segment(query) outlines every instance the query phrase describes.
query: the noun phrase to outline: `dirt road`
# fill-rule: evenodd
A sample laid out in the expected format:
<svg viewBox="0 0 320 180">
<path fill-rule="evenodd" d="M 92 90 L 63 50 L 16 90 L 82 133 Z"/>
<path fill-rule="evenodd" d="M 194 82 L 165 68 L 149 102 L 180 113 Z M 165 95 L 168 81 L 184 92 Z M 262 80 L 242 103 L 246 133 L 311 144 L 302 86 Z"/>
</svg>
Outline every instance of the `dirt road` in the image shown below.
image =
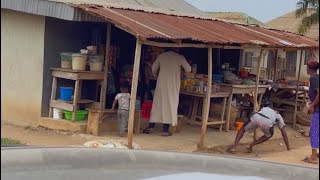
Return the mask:
<svg viewBox="0 0 320 180">
<path fill-rule="evenodd" d="M 304 157 L 310 153 L 309 139 L 301 136 L 301 135 L 292 129 L 288 129 L 292 150 L 287 151 L 279 133 L 275 133 L 275 137 L 271 140 L 254 148 L 254 152 L 249 154 L 244 152 L 246 144 L 250 142 L 252 138 L 251 136 L 244 137 L 244 144 L 239 145 L 238 153 L 232 156 L 251 158 L 270 161 L 307 166 L 317 167 L 317 165 L 308 164 L 301 161 Z M 92 140 L 105 139 L 124 140 L 124 138 L 117 137 L 116 134 L 110 134 L 99 137 L 83 134 L 48 130 L 43 128 L 36 128 L 16 126 L 8 123 L 1 123 L 1 137 L 6 137 L 16 139 L 29 145 L 47 146 L 51 147 L 80 146 L 86 142 Z M 143 149 L 152 150 L 169 151 L 188 152 L 190 153 L 195 151 L 198 140 L 199 133 L 198 128 L 185 128 L 181 134 L 166 138 L 158 135 L 139 135 L 134 137 L 134 141 Z M 233 131 L 221 133 L 213 131 L 213 132 L 208 133 L 206 143 L 210 148 L 205 151 L 200 152 L 203 153 L 207 153 L 229 155 L 225 150 L 229 144 L 233 142 L 236 132 Z"/>
</svg>

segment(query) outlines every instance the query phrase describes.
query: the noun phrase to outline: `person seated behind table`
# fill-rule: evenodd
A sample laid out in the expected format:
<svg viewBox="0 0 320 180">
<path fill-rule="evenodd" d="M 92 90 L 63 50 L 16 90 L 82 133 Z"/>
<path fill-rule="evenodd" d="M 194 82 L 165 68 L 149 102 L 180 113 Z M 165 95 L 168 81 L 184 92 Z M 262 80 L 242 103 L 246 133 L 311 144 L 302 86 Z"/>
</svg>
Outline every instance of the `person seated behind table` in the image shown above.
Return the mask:
<svg viewBox="0 0 320 180">
<path fill-rule="evenodd" d="M 120 88 L 121 93 L 118 93 L 115 98 L 112 105 L 112 109 L 111 109 L 113 112 L 118 101 L 119 104 L 117 114 L 118 112 L 118 125 L 119 135 L 120 137 L 124 137 L 127 135 L 125 134 L 128 121 L 129 112 L 130 100 L 130 95 L 128 92 L 128 86 L 127 84 L 123 84 Z"/>
<path fill-rule="evenodd" d="M 244 124 L 237 134 L 234 144 L 227 149 L 227 152 L 234 154 L 239 143 L 245 132 L 251 133 L 258 128 L 260 128 L 264 134 L 264 135 L 250 144 L 247 148 L 248 152 L 251 153 L 254 146 L 262 143 L 268 140 L 273 136 L 274 132 L 274 125 L 278 126 L 282 134 L 282 136 L 287 148 L 287 150 L 290 150 L 289 142 L 287 134 L 285 130 L 285 125 L 284 121 L 282 117 L 278 112 L 274 110 L 269 107 L 263 107 L 259 112 L 255 113 L 251 116 L 250 120 Z"/>
</svg>

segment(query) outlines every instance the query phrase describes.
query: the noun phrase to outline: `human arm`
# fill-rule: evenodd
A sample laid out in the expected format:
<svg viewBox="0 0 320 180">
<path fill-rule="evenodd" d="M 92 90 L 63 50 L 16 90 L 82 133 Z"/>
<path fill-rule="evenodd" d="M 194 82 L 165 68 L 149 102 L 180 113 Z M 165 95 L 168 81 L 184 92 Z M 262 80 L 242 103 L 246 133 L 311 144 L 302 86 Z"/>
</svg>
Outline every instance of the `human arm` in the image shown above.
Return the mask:
<svg viewBox="0 0 320 180">
<path fill-rule="evenodd" d="M 186 72 L 190 73 L 191 71 L 191 66 L 190 65 L 184 57 L 183 58 L 181 61 L 181 65 L 185 71 Z"/>
<path fill-rule="evenodd" d="M 114 111 L 115 109 L 115 107 L 117 103 L 119 96 L 118 94 L 117 94 L 113 102 L 111 110 Z"/>
<path fill-rule="evenodd" d="M 115 98 L 112 105 L 112 109 L 110 110 L 114 111 L 115 109 L 116 103 L 117 105 L 117 100 Z"/>
<path fill-rule="evenodd" d="M 314 93 L 316 93 L 316 97 L 308 104 L 308 112 L 311 113 L 314 111 L 314 107 L 319 103 L 319 78 L 318 80 L 317 76 L 312 76 L 309 81 L 310 81 L 309 94 L 314 95 Z"/>
<path fill-rule="evenodd" d="M 281 132 L 281 134 L 286 145 L 288 151 L 289 149 L 290 151 L 289 139 L 288 141 L 288 136 L 285 130 L 285 125 L 283 117 L 282 117 L 278 112 L 276 116 L 277 120 L 277 125 L 279 128 Z"/>
<path fill-rule="evenodd" d="M 160 67 L 160 58 L 158 57 L 152 65 L 151 68 L 152 68 L 152 72 L 155 78 L 156 76 L 157 78 L 157 74 Z"/>
<path fill-rule="evenodd" d="M 308 110 L 311 114 L 313 112 L 315 107 L 319 102 L 319 89 L 318 87 L 315 91 L 317 92 L 317 95 L 315 99 L 313 99 L 315 100 L 311 102 L 310 101 Z"/>
</svg>

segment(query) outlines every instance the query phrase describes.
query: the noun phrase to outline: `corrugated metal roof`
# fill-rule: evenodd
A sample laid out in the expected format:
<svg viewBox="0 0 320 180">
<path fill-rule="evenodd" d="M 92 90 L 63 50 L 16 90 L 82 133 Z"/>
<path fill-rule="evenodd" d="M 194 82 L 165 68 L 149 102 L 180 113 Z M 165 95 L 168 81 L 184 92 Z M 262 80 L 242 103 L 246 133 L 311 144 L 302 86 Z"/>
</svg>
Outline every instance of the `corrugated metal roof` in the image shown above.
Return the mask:
<svg viewBox="0 0 320 180">
<path fill-rule="evenodd" d="M 207 12 L 207 13 L 209 17 L 213 17 L 218 19 L 232 21 L 232 22 L 236 22 L 249 25 L 253 25 L 266 26 L 263 23 L 254 18 L 250 16 L 245 13 L 239 12 Z"/>
<path fill-rule="evenodd" d="M 154 13 L 161 13 L 170 15 L 185 16 L 201 16 L 206 17 L 206 14 L 183 0 L 49 0 L 47 1 L 58 2 L 78 4 L 91 4 L 100 5 L 106 7 L 124 9 L 126 9 L 142 11 Z"/>
<path fill-rule="evenodd" d="M 126 29 L 136 36 L 143 38 L 175 39 L 182 40 L 188 40 L 199 41 L 207 43 L 222 44 L 224 45 L 229 44 L 251 44 L 255 45 L 257 44 L 272 47 L 318 47 L 318 42 L 310 38 L 297 35 L 292 33 L 266 29 L 266 28 L 233 24 L 220 21 L 174 16 L 138 11 L 110 8 L 92 5 L 88 5 L 80 4 L 82 5 L 71 4 L 76 7 L 105 18 L 113 23 Z"/>
</svg>

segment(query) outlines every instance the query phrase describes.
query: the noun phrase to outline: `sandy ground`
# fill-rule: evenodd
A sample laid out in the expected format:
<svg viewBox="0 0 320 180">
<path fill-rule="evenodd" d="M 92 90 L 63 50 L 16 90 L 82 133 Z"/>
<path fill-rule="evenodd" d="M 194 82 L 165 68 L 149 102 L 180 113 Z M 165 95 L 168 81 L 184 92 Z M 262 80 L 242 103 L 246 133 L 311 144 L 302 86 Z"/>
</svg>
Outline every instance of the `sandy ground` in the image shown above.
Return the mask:
<svg viewBox="0 0 320 180">
<path fill-rule="evenodd" d="M 200 153 L 220 154 L 264 160 L 306 166 L 319 167 L 317 166 L 300 161 L 310 153 L 309 138 L 301 136 L 301 134 L 289 127 L 287 130 L 292 150 L 287 151 L 280 134 L 280 130 L 276 130 L 273 138 L 269 141 L 261 145 L 256 146 L 253 153 L 246 153 L 245 150 L 246 145 L 252 141 L 252 134 L 245 135 L 241 142 L 237 154 L 233 155 L 226 153 L 225 151 L 228 145 L 232 144 L 236 135 L 236 131 L 224 132 L 220 132 L 214 129 L 209 128 L 208 131 L 205 144 L 208 148 Z M 75 146 L 81 146 L 87 141 L 104 139 L 125 140 L 125 138 L 118 137 L 115 132 L 113 133 L 106 133 L 99 137 L 96 137 L 91 135 L 67 132 L 49 130 L 44 128 L 23 127 L 1 122 L 1 137 L 6 137 L 16 139 L 29 145 L 33 145 L 54 147 Z M 153 150 L 168 151 L 187 152 L 189 153 L 196 152 L 196 144 L 199 142 L 200 126 L 190 126 L 186 125 L 179 134 L 169 137 L 161 137 L 159 132 L 151 135 L 142 134 L 134 136 L 134 142 L 138 144 L 142 149 Z"/>
</svg>

